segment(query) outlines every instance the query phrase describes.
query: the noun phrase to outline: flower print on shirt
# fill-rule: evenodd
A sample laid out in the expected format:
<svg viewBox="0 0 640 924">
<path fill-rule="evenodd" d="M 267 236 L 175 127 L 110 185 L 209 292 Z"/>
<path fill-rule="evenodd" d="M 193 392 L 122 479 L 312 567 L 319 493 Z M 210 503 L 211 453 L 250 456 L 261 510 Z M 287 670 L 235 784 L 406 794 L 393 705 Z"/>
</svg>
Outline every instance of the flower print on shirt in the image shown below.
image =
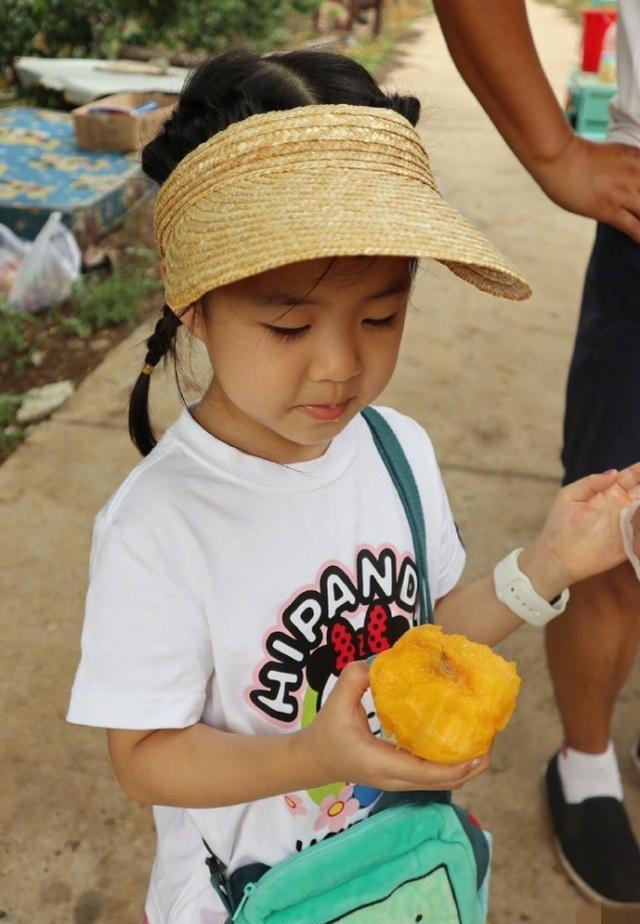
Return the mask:
<svg viewBox="0 0 640 924">
<path fill-rule="evenodd" d="M 353 785 L 348 785 L 343 787 L 337 797 L 331 794 L 327 795 L 320 804 L 320 813 L 313 827 L 317 831 L 327 827 L 332 833 L 336 833 L 346 826 L 349 818 L 357 812 L 360 806 L 358 801 L 353 797 Z"/>
<path fill-rule="evenodd" d="M 285 794 L 283 797 L 286 805 L 293 816 L 303 816 L 307 815 L 307 809 L 301 797 L 295 794 Z"/>
</svg>

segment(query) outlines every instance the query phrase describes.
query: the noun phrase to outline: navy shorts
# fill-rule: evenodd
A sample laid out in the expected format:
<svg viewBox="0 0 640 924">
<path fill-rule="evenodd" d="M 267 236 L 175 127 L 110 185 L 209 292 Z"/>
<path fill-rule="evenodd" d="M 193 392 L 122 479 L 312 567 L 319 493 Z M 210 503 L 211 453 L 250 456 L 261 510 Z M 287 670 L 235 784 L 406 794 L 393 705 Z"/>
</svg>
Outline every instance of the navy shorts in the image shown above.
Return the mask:
<svg viewBox="0 0 640 924">
<path fill-rule="evenodd" d="M 589 474 L 627 466 L 640 460 L 640 247 L 626 235 L 605 224 L 599 224 L 585 280 L 581 311 L 573 356 L 568 377 L 562 459 L 565 470 L 565 484 Z"/>
</svg>

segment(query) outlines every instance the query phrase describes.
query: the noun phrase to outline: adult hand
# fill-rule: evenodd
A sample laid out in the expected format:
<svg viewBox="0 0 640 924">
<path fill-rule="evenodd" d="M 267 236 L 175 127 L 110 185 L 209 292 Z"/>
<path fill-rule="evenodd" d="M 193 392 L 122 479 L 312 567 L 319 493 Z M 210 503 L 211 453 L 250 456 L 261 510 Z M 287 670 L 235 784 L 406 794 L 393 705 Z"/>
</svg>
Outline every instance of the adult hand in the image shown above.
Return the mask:
<svg viewBox="0 0 640 924">
<path fill-rule="evenodd" d="M 487 769 L 490 764 L 489 754 L 476 760 L 456 765 L 443 765 L 423 760 L 397 748 L 394 744 L 379 740 L 371 733 L 361 701 L 369 686 L 369 671 L 366 662 L 360 661 L 348 665 L 342 672 L 334 688 L 312 723 L 300 732 L 300 746 L 310 751 L 306 757 L 322 770 L 322 776 L 329 782 L 344 780 L 390 791 L 458 789 Z"/>
<path fill-rule="evenodd" d="M 520 565 L 540 593 L 549 600 L 563 588 L 591 576 L 611 569 L 626 560 L 620 527 L 620 512 L 640 497 L 640 462 L 619 472 L 615 471 L 588 476 L 565 487 L 558 493 L 539 536 L 520 554 Z M 640 525 L 636 516 L 634 525 L 637 531 Z M 636 534 L 635 545 L 640 545 Z"/>
<path fill-rule="evenodd" d="M 606 223 L 629 235 L 634 240 L 640 244 L 640 148 L 618 143 L 601 143 L 591 142 L 572 134 L 568 142 L 554 159 L 528 165 L 534 177 L 548 196 L 561 207 L 578 214 L 593 218 Z"/>
</svg>

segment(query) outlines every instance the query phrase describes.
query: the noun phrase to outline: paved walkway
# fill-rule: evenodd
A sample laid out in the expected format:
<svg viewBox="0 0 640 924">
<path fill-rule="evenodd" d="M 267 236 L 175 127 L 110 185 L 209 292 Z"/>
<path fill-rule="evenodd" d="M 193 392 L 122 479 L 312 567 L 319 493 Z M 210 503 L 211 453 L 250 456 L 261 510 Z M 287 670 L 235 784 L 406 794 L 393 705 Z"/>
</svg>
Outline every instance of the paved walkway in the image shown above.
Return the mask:
<svg viewBox="0 0 640 924">
<path fill-rule="evenodd" d="M 9 743 L 1 774 L 0 918 L 14 924 L 138 924 L 153 845 L 153 831 L 148 811 L 125 800 L 112 779 L 102 732 L 66 726 L 63 719 L 77 657 L 92 519 L 137 459 L 126 437 L 126 397 L 141 363 L 139 330 L 107 356 L 62 412 L 38 428 L 0 470 L 1 681 L 3 701 L 10 704 L 2 736 Z M 423 130 L 441 186 L 450 199 L 500 245 L 533 285 L 536 295 L 525 305 L 506 304 L 474 291 L 435 266 L 421 272 L 399 370 L 385 400 L 419 419 L 431 431 L 469 551 L 468 579 L 479 575 L 515 545 L 523 544 L 538 528 L 558 482 L 562 394 L 584 269 L 593 231 L 591 223 L 560 211 L 548 202 L 511 155 L 461 81 L 449 59 L 434 18 L 427 19 L 403 46 L 387 82 L 396 89 L 418 91 L 425 104 Z M 502 647 L 507 655 L 517 659 L 524 681 L 518 713 L 496 747 L 494 769 L 461 795 L 496 837 L 491 924 L 573 924 L 579 908 L 584 921 L 596 922 L 560 872 L 552 848 L 539 787 L 544 762 L 557 745 L 560 735 L 539 634 L 526 628 Z M 532 23 L 545 65 L 560 95 L 577 46 L 577 28 L 554 7 L 531 4 Z M 615 730 L 629 802 L 635 821 L 640 823 L 640 783 L 626 757 L 639 727 L 640 673 L 637 669 L 618 707 Z M 178 409 L 169 378 L 165 396 L 157 373 L 152 386 L 156 416 L 161 425 L 173 419 Z"/>
</svg>

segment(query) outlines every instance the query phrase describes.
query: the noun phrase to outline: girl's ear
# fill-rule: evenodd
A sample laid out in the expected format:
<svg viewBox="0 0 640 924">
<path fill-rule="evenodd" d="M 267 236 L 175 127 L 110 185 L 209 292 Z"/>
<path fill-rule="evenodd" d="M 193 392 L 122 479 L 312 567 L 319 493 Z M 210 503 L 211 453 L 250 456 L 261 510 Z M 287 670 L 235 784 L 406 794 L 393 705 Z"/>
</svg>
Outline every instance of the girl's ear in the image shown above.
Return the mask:
<svg viewBox="0 0 640 924">
<path fill-rule="evenodd" d="M 199 301 L 194 303 L 184 312 L 179 316 L 182 323 L 189 331 L 191 335 L 206 343 L 206 328 L 202 303 Z"/>
</svg>

